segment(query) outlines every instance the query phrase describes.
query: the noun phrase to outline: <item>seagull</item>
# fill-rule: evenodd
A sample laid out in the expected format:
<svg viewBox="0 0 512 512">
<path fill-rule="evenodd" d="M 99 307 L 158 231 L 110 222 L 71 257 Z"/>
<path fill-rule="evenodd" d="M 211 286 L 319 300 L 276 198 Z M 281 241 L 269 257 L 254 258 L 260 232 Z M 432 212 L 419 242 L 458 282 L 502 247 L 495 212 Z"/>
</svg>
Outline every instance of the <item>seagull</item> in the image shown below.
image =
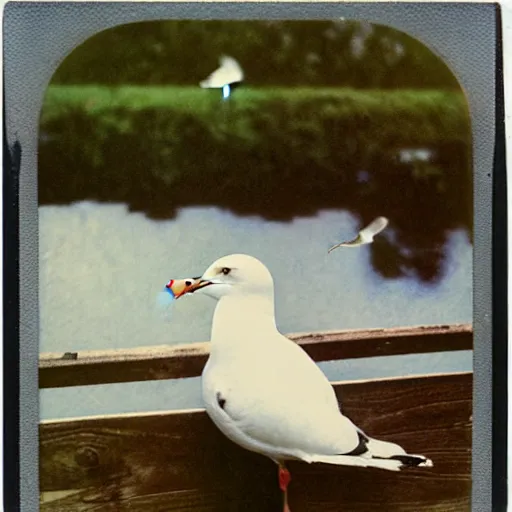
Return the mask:
<svg viewBox="0 0 512 512">
<path fill-rule="evenodd" d="M 289 512 L 287 490 L 291 477 L 285 461 L 294 460 L 315 463 L 379 468 L 394 471 L 409 467 L 432 467 L 432 461 L 421 455 L 409 455 L 400 445 L 375 439 L 366 434 L 342 413 L 333 388 L 322 371 L 300 346 L 280 333 L 275 323 L 273 278 L 265 265 L 254 257 L 242 254 L 235 254 L 220 258 L 207 268 L 202 277 L 190 278 L 180 292 L 180 297 L 189 294 L 204 294 L 217 300 L 212 326 L 210 355 L 202 373 L 202 394 L 207 414 L 224 435 L 243 448 L 267 456 L 277 464 L 279 485 L 284 499 L 283 512 Z"/>
<path fill-rule="evenodd" d="M 214 71 L 205 79 L 200 82 L 200 87 L 205 88 L 218 88 L 222 89 L 223 98 L 226 99 L 230 96 L 232 90 L 239 85 L 243 81 L 244 75 L 242 68 L 234 58 L 229 56 L 222 56 L 219 60 L 219 68 Z"/>
<path fill-rule="evenodd" d="M 352 240 L 339 243 L 335 245 L 328 250 L 328 253 L 339 247 L 356 247 L 358 246 L 372 243 L 374 237 L 386 228 L 389 222 L 387 218 L 380 216 L 375 219 L 367 226 L 358 233 L 357 237 Z"/>
</svg>

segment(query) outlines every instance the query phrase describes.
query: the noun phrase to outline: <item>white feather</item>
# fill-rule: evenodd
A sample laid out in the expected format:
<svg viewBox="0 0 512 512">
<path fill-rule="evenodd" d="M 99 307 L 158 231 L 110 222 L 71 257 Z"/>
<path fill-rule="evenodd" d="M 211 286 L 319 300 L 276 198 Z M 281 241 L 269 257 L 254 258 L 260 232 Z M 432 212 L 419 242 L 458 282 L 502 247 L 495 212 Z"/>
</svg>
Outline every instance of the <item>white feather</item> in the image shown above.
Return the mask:
<svg viewBox="0 0 512 512">
<path fill-rule="evenodd" d="M 363 467 L 371 467 L 389 470 L 392 471 L 400 471 L 403 464 L 397 460 L 386 460 L 366 458 L 359 456 L 348 456 L 344 455 L 328 456 L 314 455 L 306 462 L 322 463 L 334 465 L 354 466 Z"/>
<path fill-rule="evenodd" d="M 389 222 L 387 218 L 380 216 L 371 222 L 368 226 L 361 230 L 359 234 L 364 242 L 369 243 L 373 241 L 373 237 L 378 234 L 386 228 Z"/>
<path fill-rule="evenodd" d="M 380 216 L 373 220 L 369 225 L 364 228 L 358 233 L 357 237 L 351 240 L 342 242 L 331 247 L 328 251 L 328 253 L 339 247 L 356 247 L 362 245 L 368 244 L 373 242 L 373 238 L 378 234 L 384 230 L 387 226 L 389 222 L 386 217 Z"/>
<path fill-rule="evenodd" d="M 200 87 L 205 88 L 222 88 L 227 85 L 243 81 L 244 75 L 243 71 L 239 63 L 234 58 L 227 56 L 222 56 L 219 62 L 220 66 L 205 79 L 200 82 Z"/>
</svg>

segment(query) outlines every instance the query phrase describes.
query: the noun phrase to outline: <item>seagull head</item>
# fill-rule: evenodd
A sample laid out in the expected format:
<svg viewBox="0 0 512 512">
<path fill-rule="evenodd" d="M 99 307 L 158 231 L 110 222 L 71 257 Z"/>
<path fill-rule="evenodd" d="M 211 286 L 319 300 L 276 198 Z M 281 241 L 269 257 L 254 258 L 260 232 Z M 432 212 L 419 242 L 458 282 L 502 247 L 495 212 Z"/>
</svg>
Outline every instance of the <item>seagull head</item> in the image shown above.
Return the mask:
<svg viewBox="0 0 512 512">
<path fill-rule="evenodd" d="M 209 296 L 218 300 L 226 296 L 232 296 L 237 295 L 244 296 L 248 295 L 273 296 L 273 280 L 269 271 L 263 263 L 257 259 L 251 256 L 243 254 L 233 254 L 219 259 L 210 265 L 201 277 L 191 279 L 193 283 L 188 289 L 186 293 L 200 293 Z"/>
</svg>

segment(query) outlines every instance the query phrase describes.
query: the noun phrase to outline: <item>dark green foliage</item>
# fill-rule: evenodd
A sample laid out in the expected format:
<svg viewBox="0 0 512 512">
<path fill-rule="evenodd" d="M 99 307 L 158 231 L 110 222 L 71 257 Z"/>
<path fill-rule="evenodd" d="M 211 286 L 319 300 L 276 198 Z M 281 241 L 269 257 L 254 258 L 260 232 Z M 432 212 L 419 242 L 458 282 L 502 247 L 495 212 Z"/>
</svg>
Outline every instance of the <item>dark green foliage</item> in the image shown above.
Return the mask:
<svg viewBox="0 0 512 512">
<path fill-rule="evenodd" d="M 104 31 L 89 39 L 76 49 L 62 64 L 53 77 L 53 84 L 98 84 L 111 85 L 134 84 L 157 85 L 195 85 L 216 67 L 220 55 L 229 54 L 238 59 L 245 71 L 247 83 L 251 85 L 324 86 L 370 88 L 437 88 L 460 89 L 448 66 L 420 42 L 404 33 L 388 27 L 362 22 L 341 20 L 327 21 L 176 21 L 170 20 L 128 24 Z"/>
</svg>

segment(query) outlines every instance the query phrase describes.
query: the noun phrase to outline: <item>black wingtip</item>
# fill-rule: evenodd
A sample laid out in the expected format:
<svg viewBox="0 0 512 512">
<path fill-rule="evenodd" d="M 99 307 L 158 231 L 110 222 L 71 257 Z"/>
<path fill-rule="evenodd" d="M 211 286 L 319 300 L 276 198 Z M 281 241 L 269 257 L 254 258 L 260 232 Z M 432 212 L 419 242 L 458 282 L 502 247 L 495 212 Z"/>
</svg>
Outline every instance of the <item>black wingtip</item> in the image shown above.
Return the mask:
<svg viewBox="0 0 512 512">
<path fill-rule="evenodd" d="M 406 467 L 431 466 L 433 464 L 426 457 L 413 455 L 396 455 L 389 457 L 389 459 L 399 461 Z"/>
<path fill-rule="evenodd" d="M 369 440 L 366 435 L 365 436 L 362 432 L 358 431 L 357 433 L 358 433 L 359 442 L 356 448 L 350 452 L 344 455 L 358 456 L 368 452 L 368 448 L 367 445 Z"/>
</svg>

